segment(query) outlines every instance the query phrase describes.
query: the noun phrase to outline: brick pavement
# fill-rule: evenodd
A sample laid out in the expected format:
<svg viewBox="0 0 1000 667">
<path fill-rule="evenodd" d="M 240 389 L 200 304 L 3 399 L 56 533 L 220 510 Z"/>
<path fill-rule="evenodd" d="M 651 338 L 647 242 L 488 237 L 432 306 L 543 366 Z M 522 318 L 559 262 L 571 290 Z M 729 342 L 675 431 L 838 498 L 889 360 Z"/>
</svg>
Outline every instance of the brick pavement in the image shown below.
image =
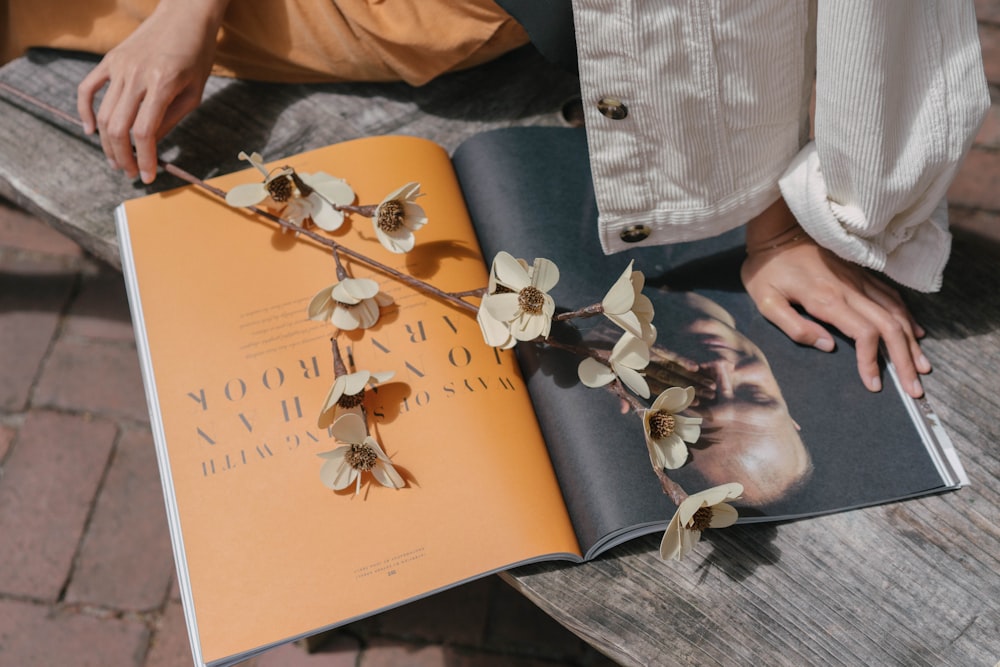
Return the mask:
<svg viewBox="0 0 1000 667">
<path fill-rule="evenodd" d="M 0 201 L 0 667 L 66 665 L 169 667 L 191 664 L 187 636 L 176 586 L 163 506 L 124 291 L 119 276 L 39 221 Z M 492 576 L 329 633 L 321 649 L 310 654 L 298 645 L 286 645 L 245 663 L 245 667 L 389 666 L 516 667 L 612 665 L 499 580 Z M 950 192 L 954 226 L 1000 241 L 1000 109 L 996 102 Z M 977 0 L 981 36 L 994 100 L 1000 100 L 1000 2 Z"/>
</svg>

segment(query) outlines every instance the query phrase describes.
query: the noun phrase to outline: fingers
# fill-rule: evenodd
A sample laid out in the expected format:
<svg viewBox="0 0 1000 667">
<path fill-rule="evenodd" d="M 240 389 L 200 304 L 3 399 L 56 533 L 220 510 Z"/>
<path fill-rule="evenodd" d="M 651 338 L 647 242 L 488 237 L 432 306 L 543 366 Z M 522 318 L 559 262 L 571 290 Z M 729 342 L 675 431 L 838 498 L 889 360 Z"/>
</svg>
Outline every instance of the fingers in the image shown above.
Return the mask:
<svg viewBox="0 0 1000 667">
<path fill-rule="evenodd" d="M 869 352 L 866 347 L 865 354 L 877 357 L 877 347 L 879 338 L 884 342 L 888 358 L 892 361 L 902 387 L 910 395 L 917 399 L 924 394 L 918 373 L 930 372 L 930 364 L 921 350 L 911 323 L 912 319 L 901 302 L 885 305 L 869 298 L 866 294 L 859 293 L 848 296 L 848 303 L 864 320 L 862 326 L 867 329 L 865 336 L 869 340 L 874 339 L 875 352 Z M 860 345 L 858 351 L 859 369 L 862 362 Z"/>
<path fill-rule="evenodd" d="M 830 352 L 835 349 L 834 339 L 824 327 L 816 322 L 805 318 L 794 309 L 788 299 L 776 290 L 766 289 L 763 294 L 756 295 L 751 294 L 761 314 L 779 328 L 790 338 L 797 343 L 814 347 L 822 351 Z"/>
<path fill-rule="evenodd" d="M 97 120 L 102 146 L 113 168 L 123 170 L 129 178 L 136 178 L 138 171 L 131 141 L 131 129 L 142 100 L 142 93 L 119 79 L 111 82 L 98 111 Z"/>
<path fill-rule="evenodd" d="M 884 344 L 888 358 L 892 361 L 903 389 L 914 398 L 924 395 L 918 374 L 930 372 L 931 366 L 916 340 L 925 333 L 914 320 L 898 292 L 863 269 L 840 260 L 812 245 L 803 244 L 788 252 L 786 257 L 744 265 L 744 282 L 761 313 L 796 342 L 831 351 L 835 342 L 823 326 L 800 315 L 792 305 L 797 303 L 812 317 L 835 327 L 854 340 L 858 372 L 868 390 L 879 391 L 882 387 L 878 359 L 880 344 Z"/>
<path fill-rule="evenodd" d="M 83 123 L 85 133 L 89 135 L 96 131 L 96 119 L 93 109 L 93 103 L 97 92 L 107 84 L 109 80 L 107 69 L 102 61 L 82 80 L 77 89 L 77 112 Z"/>
</svg>

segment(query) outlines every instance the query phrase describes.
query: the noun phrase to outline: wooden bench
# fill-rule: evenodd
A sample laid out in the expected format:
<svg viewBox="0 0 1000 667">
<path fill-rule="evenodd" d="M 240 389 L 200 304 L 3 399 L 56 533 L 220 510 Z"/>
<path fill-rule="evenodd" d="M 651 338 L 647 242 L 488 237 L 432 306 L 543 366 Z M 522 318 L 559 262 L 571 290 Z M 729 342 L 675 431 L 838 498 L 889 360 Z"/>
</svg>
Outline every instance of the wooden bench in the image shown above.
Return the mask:
<svg viewBox="0 0 1000 667">
<path fill-rule="evenodd" d="M 972 486 L 958 492 L 791 523 L 741 526 L 709 534 L 694 556 L 679 564 L 663 564 L 656 558 L 657 537 L 635 540 L 586 565 L 540 564 L 505 573 L 503 577 L 557 620 L 615 660 L 625 665 L 995 665 L 1000 657 L 1000 295 L 997 265 L 1000 249 L 974 236 L 958 234 L 942 293 L 910 296 L 912 308 L 929 333 L 925 348 L 937 368 L 924 384 L 972 479 Z M 575 93 L 576 81 L 525 49 L 474 71 L 451 75 L 418 90 L 397 84 L 358 84 L 327 86 L 281 86 L 212 79 L 203 106 L 163 142 L 165 157 L 202 178 L 244 167 L 234 156 L 249 145 L 269 156 L 280 156 L 368 134 L 403 133 L 424 136 L 452 148 L 474 132 L 514 124 L 560 124 L 560 105 Z M 111 211 L 119 202 L 146 190 L 107 170 L 102 153 L 72 125 L 54 122 L 0 93 L 0 194 L 36 213 L 113 265 L 119 263 Z M 74 112 L 74 86 L 94 61 L 52 52 L 38 52 L 3 67 L 0 78 L 68 112 Z M 155 188 L 172 187 L 178 183 L 161 176 Z"/>
</svg>

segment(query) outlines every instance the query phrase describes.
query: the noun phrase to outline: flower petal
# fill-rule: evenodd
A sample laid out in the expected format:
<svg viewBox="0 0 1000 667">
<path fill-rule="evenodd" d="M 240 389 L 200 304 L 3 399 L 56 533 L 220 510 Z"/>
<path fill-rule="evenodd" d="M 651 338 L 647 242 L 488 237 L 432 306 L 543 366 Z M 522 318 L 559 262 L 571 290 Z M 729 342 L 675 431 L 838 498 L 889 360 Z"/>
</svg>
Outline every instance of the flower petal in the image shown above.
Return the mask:
<svg viewBox="0 0 1000 667">
<path fill-rule="evenodd" d="M 493 272 L 498 282 L 514 290 L 518 291 L 532 284 L 528 272 L 520 262 L 507 252 L 501 251 L 495 257 L 493 261 Z"/>
<path fill-rule="evenodd" d="M 415 238 L 412 232 L 408 228 L 404 227 L 391 234 L 386 232 L 379 227 L 374 218 L 373 221 L 373 228 L 379 241 L 384 248 L 389 251 L 397 254 L 401 254 L 411 251 L 415 244 Z"/>
<path fill-rule="evenodd" d="M 550 330 L 551 324 L 551 319 L 543 314 L 534 315 L 525 313 L 521 313 L 511 324 L 510 332 L 517 340 L 528 341 L 533 340 L 541 336 L 547 336 Z"/>
<path fill-rule="evenodd" d="M 601 303 L 604 310 L 605 314 L 623 314 L 629 312 L 635 300 L 635 291 L 632 284 L 632 271 L 633 259 L 613 285 L 604 298 Z"/>
<path fill-rule="evenodd" d="M 358 320 L 360 328 L 366 329 L 372 327 L 378 322 L 380 315 L 380 309 L 375 299 L 366 299 L 359 304 L 353 307 L 354 314 Z"/>
<path fill-rule="evenodd" d="M 693 387 L 682 388 L 680 387 L 669 387 L 658 396 L 653 405 L 653 409 L 661 409 L 671 414 L 675 414 L 682 411 L 691 405 L 695 397 L 695 391 Z"/>
<path fill-rule="evenodd" d="M 329 319 L 335 306 L 332 296 L 332 287 L 325 287 L 314 295 L 307 308 L 308 318 L 321 321 Z"/>
<path fill-rule="evenodd" d="M 686 463 L 688 456 L 688 449 L 681 438 L 674 433 L 669 436 L 659 441 L 652 441 L 651 445 L 651 454 L 655 452 L 655 456 L 652 461 L 656 469 L 662 468 L 671 469 L 676 469 L 681 467 Z"/>
<path fill-rule="evenodd" d="M 559 270 L 555 263 L 550 260 L 543 258 L 536 258 L 532 266 L 531 275 L 531 285 L 544 292 L 551 290 L 557 283 L 559 279 Z"/>
<path fill-rule="evenodd" d="M 379 292 L 379 286 L 377 282 L 373 280 L 364 278 L 346 278 L 333 287 L 332 294 L 334 299 L 343 303 L 356 303 L 366 299 L 372 298 Z"/>
<path fill-rule="evenodd" d="M 683 556 L 682 550 L 683 546 L 682 538 L 686 530 L 680 525 L 676 512 L 662 538 L 659 551 L 661 559 L 666 560 L 680 560 Z"/>
<path fill-rule="evenodd" d="M 710 523 L 710 528 L 723 528 L 728 527 L 736 523 L 738 516 L 737 510 L 730 505 L 725 503 L 720 503 L 712 507 L 712 517 Z"/>
<path fill-rule="evenodd" d="M 338 447 L 333 453 L 322 465 L 320 471 L 320 478 L 322 483 L 329 488 L 336 490 L 341 490 L 348 487 L 357 478 L 359 471 L 349 465 L 345 457 L 348 447 Z"/>
<path fill-rule="evenodd" d="M 349 184 L 344 180 L 330 175 L 324 172 L 317 172 L 313 174 L 299 173 L 300 177 L 304 182 L 322 195 L 325 199 L 334 204 L 341 205 L 349 204 L 354 201 L 355 193 Z"/>
<path fill-rule="evenodd" d="M 521 309 L 518 300 L 520 296 L 516 293 L 503 293 L 489 296 L 485 301 L 487 313 L 495 319 L 502 322 L 511 322 L 517 317 Z"/>
<path fill-rule="evenodd" d="M 626 332 L 621 337 L 612 350 L 610 359 L 612 364 L 617 363 L 628 367 L 632 369 L 643 369 L 648 365 L 650 357 L 649 346 L 641 339 L 631 334 Z"/>
<path fill-rule="evenodd" d="M 636 337 L 645 341 L 645 333 L 643 324 L 637 315 L 633 311 L 628 311 L 618 314 L 605 311 L 605 316 L 622 329 Z"/>
<path fill-rule="evenodd" d="M 358 329 L 361 325 L 361 320 L 355 312 L 355 308 L 346 308 L 338 306 L 333 311 L 330 318 L 331 324 L 340 329 L 346 331 L 350 331 Z"/>
<path fill-rule="evenodd" d="M 480 327 L 485 343 L 490 346 L 504 349 L 508 349 L 516 343 L 516 339 L 512 336 L 509 325 L 493 317 L 481 302 L 480 308 L 477 314 L 477 321 Z"/>
<path fill-rule="evenodd" d="M 235 207 L 244 207 L 253 206 L 260 203 L 268 196 L 268 192 L 262 183 L 258 182 L 238 185 L 232 188 L 226 193 L 225 198 L 228 205 Z"/>
<path fill-rule="evenodd" d="M 343 376 L 336 378 L 328 393 L 328 394 L 321 409 L 321 414 L 325 413 L 333 407 L 339 400 L 344 393 L 344 385 Z"/>
<path fill-rule="evenodd" d="M 589 357 L 580 362 L 578 369 L 578 375 L 580 380 L 585 386 L 592 387 L 598 387 L 607 385 L 615 379 L 615 375 L 611 369 L 595 359 Z"/>
<path fill-rule="evenodd" d="M 646 381 L 643 375 L 634 369 L 612 362 L 612 368 L 622 382 L 634 393 L 644 398 L 650 397 L 650 390 Z"/>
<path fill-rule="evenodd" d="M 313 211 L 311 217 L 314 223 L 320 228 L 326 231 L 334 231 L 342 225 L 344 220 L 344 214 L 334 208 L 315 192 L 309 195 Z"/>
<path fill-rule="evenodd" d="M 341 382 L 344 388 L 343 393 L 347 395 L 356 395 L 363 391 L 365 386 L 371 377 L 371 373 L 365 370 L 361 370 L 356 372 L 337 377 L 337 382 Z"/>
<path fill-rule="evenodd" d="M 690 443 L 695 443 L 700 438 L 702 418 L 688 418 L 678 415 L 674 415 L 675 421 L 675 429 L 674 433 L 680 437 L 684 441 Z"/>
<path fill-rule="evenodd" d="M 337 419 L 331 427 L 331 434 L 339 441 L 351 444 L 358 444 L 363 442 L 367 436 L 364 420 L 358 415 L 349 413 Z"/>
<path fill-rule="evenodd" d="M 375 384 L 383 383 L 393 378 L 396 372 L 391 370 L 390 371 L 386 371 L 371 373 L 370 383 Z"/>
<path fill-rule="evenodd" d="M 416 204 L 409 202 L 404 202 L 404 218 L 403 222 L 405 226 L 414 231 L 418 230 L 427 223 L 427 217 L 423 208 Z"/>
<path fill-rule="evenodd" d="M 382 461 L 376 464 L 371 471 L 374 478 L 383 486 L 397 489 L 402 488 L 405 484 L 402 478 L 390 463 Z"/>
</svg>

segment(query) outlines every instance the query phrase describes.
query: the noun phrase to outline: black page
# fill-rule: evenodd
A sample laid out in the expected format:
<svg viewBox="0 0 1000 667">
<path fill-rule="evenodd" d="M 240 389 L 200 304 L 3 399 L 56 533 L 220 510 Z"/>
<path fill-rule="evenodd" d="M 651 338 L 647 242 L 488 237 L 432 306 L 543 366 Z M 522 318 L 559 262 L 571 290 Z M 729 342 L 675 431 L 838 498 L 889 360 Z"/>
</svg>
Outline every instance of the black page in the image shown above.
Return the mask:
<svg viewBox="0 0 1000 667">
<path fill-rule="evenodd" d="M 559 309 L 576 309 L 600 300 L 632 258 L 647 277 L 646 295 L 653 299 L 659 343 L 678 350 L 680 343 L 671 338 L 672 321 L 685 311 L 677 296 L 658 288 L 668 284 L 672 290 L 693 289 L 720 304 L 734 316 L 738 329 L 757 344 L 769 362 L 813 465 L 808 480 L 782 498 L 762 506 L 740 508 L 741 520 L 773 520 L 817 514 L 893 500 L 942 489 L 946 485 L 931 459 L 901 395 L 887 375 L 885 391 L 869 394 L 857 376 L 853 346 L 836 331 L 837 352 L 828 354 L 794 344 L 759 315 L 740 285 L 738 271 L 743 255 L 741 229 L 706 241 L 643 249 L 607 256 L 600 249 L 584 130 L 528 127 L 487 132 L 468 141 L 454 154 L 454 162 L 487 262 L 501 249 L 529 261 L 544 256 L 559 265 L 560 281 L 551 292 Z M 590 555 L 628 528 L 646 532 L 662 529 L 675 510 L 651 470 L 639 417 L 621 414 L 618 400 L 605 390 L 584 387 L 576 377 L 577 359 L 568 353 L 521 344 L 517 351 L 581 545 Z M 690 494 L 706 487 L 705 479 L 687 465 L 670 473 Z M 573 321 L 585 337 L 602 328 L 614 330 L 604 317 Z M 577 334 L 563 325 L 560 335 L 571 341 Z"/>
</svg>

